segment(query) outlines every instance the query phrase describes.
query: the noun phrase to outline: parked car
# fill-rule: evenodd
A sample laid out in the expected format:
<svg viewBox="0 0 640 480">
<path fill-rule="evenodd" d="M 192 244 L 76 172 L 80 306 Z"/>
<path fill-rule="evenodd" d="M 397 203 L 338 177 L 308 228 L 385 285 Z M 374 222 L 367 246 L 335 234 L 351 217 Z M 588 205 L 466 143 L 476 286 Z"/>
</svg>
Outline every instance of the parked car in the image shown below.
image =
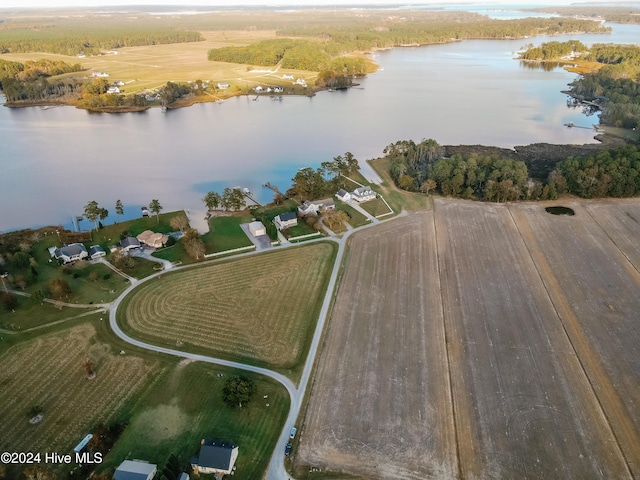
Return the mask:
<svg viewBox="0 0 640 480">
<path fill-rule="evenodd" d="M 290 439 L 294 439 L 297 431 L 296 427 L 292 427 L 290 431 Z"/>
<path fill-rule="evenodd" d="M 292 443 L 290 442 L 286 444 L 285 450 L 285 454 L 287 457 L 290 453 L 292 447 Z"/>
</svg>

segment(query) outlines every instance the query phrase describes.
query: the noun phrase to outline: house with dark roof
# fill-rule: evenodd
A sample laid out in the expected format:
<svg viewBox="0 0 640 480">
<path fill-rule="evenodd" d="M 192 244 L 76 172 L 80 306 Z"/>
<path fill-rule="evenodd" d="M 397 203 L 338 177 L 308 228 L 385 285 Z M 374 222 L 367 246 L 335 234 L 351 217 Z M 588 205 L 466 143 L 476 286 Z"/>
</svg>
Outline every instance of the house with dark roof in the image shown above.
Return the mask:
<svg viewBox="0 0 640 480">
<path fill-rule="evenodd" d="M 118 467 L 114 473 L 113 478 L 115 480 L 152 480 L 157 472 L 157 466 L 141 460 L 124 460 Z"/>
<path fill-rule="evenodd" d="M 274 217 L 273 221 L 276 226 L 278 230 L 281 230 L 292 227 L 297 225 L 297 214 L 294 212 L 286 212 Z"/>
<path fill-rule="evenodd" d="M 89 257 L 86 247 L 81 243 L 72 243 L 74 244 L 65 245 L 62 247 L 54 249 L 53 256 L 64 264 L 83 259 Z"/>
<path fill-rule="evenodd" d="M 89 256 L 92 260 L 97 258 L 106 256 L 106 253 L 102 247 L 98 245 L 95 245 L 90 247 L 89 252 Z"/>
<path fill-rule="evenodd" d="M 298 207 L 298 211 L 302 216 L 311 214 L 316 215 L 324 211 L 331 210 L 335 210 L 335 204 L 332 198 L 327 199 L 318 200 L 310 201 L 306 201 Z"/>
<path fill-rule="evenodd" d="M 120 246 L 123 250 L 128 252 L 129 250 L 137 248 L 140 248 L 141 245 L 139 240 L 137 238 L 133 237 L 127 237 L 120 241 Z"/>
<path fill-rule="evenodd" d="M 336 197 L 340 200 L 344 202 L 349 202 L 351 199 L 351 194 L 345 190 L 341 189 L 336 193 Z"/>
<path fill-rule="evenodd" d="M 192 468 L 199 473 L 208 474 L 224 475 L 229 474 L 234 470 L 234 465 L 238 455 L 238 447 L 230 442 L 218 440 L 202 439 L 199 454 L 191 459 Z"/>
</svg>

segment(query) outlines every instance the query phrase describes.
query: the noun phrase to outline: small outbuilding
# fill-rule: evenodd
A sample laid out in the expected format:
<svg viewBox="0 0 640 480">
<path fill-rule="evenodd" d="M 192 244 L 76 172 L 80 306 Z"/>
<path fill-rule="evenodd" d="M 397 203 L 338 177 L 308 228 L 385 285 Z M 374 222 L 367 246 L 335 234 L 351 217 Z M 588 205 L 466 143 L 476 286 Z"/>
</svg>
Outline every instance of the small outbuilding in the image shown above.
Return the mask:
<svg viewBox="0 0 640 480">
<path fill-rule="evenodd" d="M 266 235 L 266 227 L 259 221 L 254 221 L 249 224 L 249 230 L 251 234 L 255 237 L 259 236 Z"/>
<path fill-rule="evenodd" d="M 113 478 L 115 480 L 152 480 L 157 472 L 157 466 L 141 460 L 124 460 L 118 467 L 114 473 Z"/>
</svg>

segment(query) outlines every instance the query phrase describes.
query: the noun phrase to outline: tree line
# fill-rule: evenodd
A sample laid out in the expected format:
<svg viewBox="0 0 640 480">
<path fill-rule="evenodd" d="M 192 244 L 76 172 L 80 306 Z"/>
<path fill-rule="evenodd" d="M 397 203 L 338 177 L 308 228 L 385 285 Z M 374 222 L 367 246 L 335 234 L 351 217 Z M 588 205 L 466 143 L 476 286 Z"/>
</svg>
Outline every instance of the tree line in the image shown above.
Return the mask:
<svg viewBox="0 0 640 480">
<path fill-rule="evenodd" d="M 577 40 L 569 40 L 571 41 L 561 42 L 555 41 L 542 43 L 540 46 L 536 47 L 530 44 L 527 49 L 519 55 L 519 58 L 523 60 L 543 61 L 550 60 L 555 60 L 575 52 L 578 53 L 582 53 L 588 51 L 588 48 L 581 42 Z"/>
<path fill-rule="evenodd" d="M 558 14 L 568 16 L 578 16 L 596 18 L 602 18 L 608 22 L 613 23 L 629 24 L 640 23 L 640 9 L 635 7 L 618 5 L 604 6 L 596 5 L 594 6 L 580 5 L 574 6 L 563 6 L 543 7 L 527 9 L 525 10 L 547 13 Z"/>
<path fill-rule="evenodd" d="M 457 154 L 447 158 L 443 158 L 443 150 L 432 138 L 416 144 L 412 141 L 400 141 L 385 148 L 384 153 L 390 163 L 389 172 L 395 183 L 403 190 L 426 193 L 434 189 L 447 196 L 497 202 L 524 200 L 540 200 L 555 199 L 559 194 L 568 193 L 585 198 L 610 197 L 627 197 L 640 195 L 640 152 L 637 146 L 629 146 L 584 157 L 572 157 L 557 163 L 545 181 L 531 180 L 525 163 L 517 160 L 473 153 L 468 155 Z"/>
<path fill-rule="evenodd" d="M 131 27 L 95 27 L 90 30 L 77 26 L 73 28 L 60 26 L 49 26 L 49 28 L 8 30 L 0 31 L 0 54 L 11 53 L 44 52 L 72 56 L 82 53 L 86 55 L 94 55 L 99 54 L 103 51 L 124 47 L 201 41 L 203 38 L 199 32 L 166 28 L 142 28 L 134 23 Z"/>
<path fill-rule="evenodd" d="M 323 197 L 327 195 L 332 196 L 338 189 L 342 187 L 343 182 L 341 176 L 346 176 L 359 168 L 358 161 L 351 152 L 347 152 L 343 155 L 335 157 L 331 161 L 322 162 L 320 167 L 316 169 L 309 167 L 300 169 L 292 179 L 292 185 L 286 193 L 286 197 L 290 198 L 297 197 L 301 200 L 315 200 Z"/>
</svg>

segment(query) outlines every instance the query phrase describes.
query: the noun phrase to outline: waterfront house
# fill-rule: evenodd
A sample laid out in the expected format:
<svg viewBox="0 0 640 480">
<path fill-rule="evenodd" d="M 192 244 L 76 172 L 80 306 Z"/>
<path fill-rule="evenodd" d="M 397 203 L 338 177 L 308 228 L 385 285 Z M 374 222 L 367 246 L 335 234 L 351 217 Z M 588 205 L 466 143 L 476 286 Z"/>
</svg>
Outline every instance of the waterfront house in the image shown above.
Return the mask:
<svg viewBox="0 0 640 480">
<path fill-rule="evenodd" d="M 308 215 L 312 214 L 317 215 L 324 211 L 331 210 L 335 210 L 335 204 L 333 199 L 327 199 L 318 200 L 310 201 L 306 201 L 298 207 L 298 212 L 302 215 Z"/>
<path fill-rule="evenodd" d="M 98 245 L 95 245 L 90 247 L 89 252 L 89 256 L 92 260 L 98 258 L 106 256 L 106 252 L 105 251 L 102 247 Z"/>
<path fill-rule="evenodd" d="M 228 89 L 230 86 L 230 84 L 225 82 L 221 82 L 217 83 L 217 88 L 220 89 Z"/>
<path fill-rule="evenodd" d="M 341 189 L 336 193 L 336 197 L 340 200 L 346 203 L 350 202 L 351 198 L 352 198 L 350 193 L 343 189 Z"/>
<path fill-rule="evenodd" d="M 141 246 L 140 242 L 137 238 L 133 237 L 127 237 L 122 240 L 121 239 L 120 245 L 121 249 L 127 252 L 128 252 L 133 249 L 140 248 Z"/>
<path fill-rule="evenodd" d="M 160 248 L 164 246 L 168 240 L 168 236 L 161 233 L 156 233 L 150 230 L 146 230 L 140 234 L 136 237 L 139 242 L 148 246 L 152 248 Z"/>
<path fill-rule="evenodd" d="M 368 201 L 376 198 L 376 193 L 372 190 L 370 186 L 365 186 L 357 188 L 351 193 L 351 197 L 359 203 Z"/>
<path fill-rule="evenodd" d="M 62 246 L 64 247 L 56 248 L 53 252 L 53 256 L 64 264 L 87 258 L 89 255 L 85 246 L 81 243 L 74 243 L 72 244 Z"/>
<path fill-rule="evenodd" d="M 274 217 L 273 221 L 277 229 L 281 230 L 292 227 L 297 225 L 297 216 L 295 212 L 286 212 Z"/>
</svg>

